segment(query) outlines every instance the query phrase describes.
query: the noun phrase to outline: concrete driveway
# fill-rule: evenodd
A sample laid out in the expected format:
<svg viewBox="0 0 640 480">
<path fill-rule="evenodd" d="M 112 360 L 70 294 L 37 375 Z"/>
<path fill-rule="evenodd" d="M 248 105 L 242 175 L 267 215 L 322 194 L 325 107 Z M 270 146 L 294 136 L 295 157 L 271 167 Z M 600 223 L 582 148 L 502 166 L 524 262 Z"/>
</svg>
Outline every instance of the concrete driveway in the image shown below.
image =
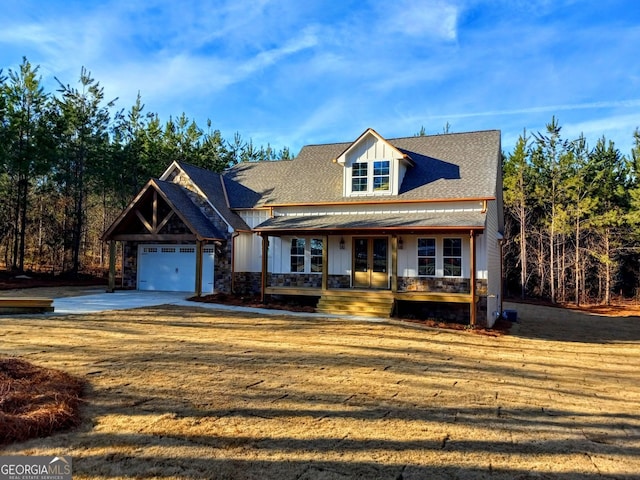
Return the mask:
<svg viewBox="0 0 640 480">
<path fill-rule="evenodd" d="M 159 292 L 130 290 L 111 293 L 104 292 L 87 295 L 58 298 L 54 297 L 54 312 L 45 315 L 49 316 L 97 313 L 107 311 L 151 307 L 161 305 L 171 305 L 218 310 L 234 311 L 259 315 L 279 315 L 296 316 L 312 318 L 343 318 L 345 316 L 304 312 L 296 312 L 219 304 L 194 302 L 186 300 L 194 294 L 189 292 Z M 348 318 L 377 322 L 384 320 L 367 317 L 351 316 Z"/>
<path fill-rule="evenodd" d="M 186 299 L 194 294 L 186 292 L 159 292 L 137 291 L 118 291 L 113 293 L 107 293 L 103 292 L 89 295 L 75 296 L 60 298 L 54 298 L 54 311 L 51 315 L 83 314 L 114 310 L 123 310 L 169 304 L 175 305 L 186 304 L 194 305 L 193 302 L 187 302 Z"/>
</svg>

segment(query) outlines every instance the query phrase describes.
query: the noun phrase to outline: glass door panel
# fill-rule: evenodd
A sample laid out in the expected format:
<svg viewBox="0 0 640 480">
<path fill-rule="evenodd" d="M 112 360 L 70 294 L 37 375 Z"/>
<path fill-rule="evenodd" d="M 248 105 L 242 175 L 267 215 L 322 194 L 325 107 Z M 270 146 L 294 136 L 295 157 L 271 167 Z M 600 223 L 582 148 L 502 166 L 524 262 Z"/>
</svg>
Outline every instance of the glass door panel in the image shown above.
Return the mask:
<svg viewBox="0 0 640 480">
<path fill-rule="evenodd" d="M 362 238 L 356 238 L 353 243 L 354 247 L 353 253 L 354 257 L 354 272 L 353 285 L 357 288 L 368 288 L 370 283 L 369 278 L 370 274 L 369 269 L 369 244 L 368 239 Z"/>
<path fill-rule="evenodd" d="M 388 242 L 387 238 L 373 238 L 371 241 L 373 266 L 371 274 L 371 288 L 388 288 Z"/>
<path fill-rule="evenodd" d="M 353 244 L 353 256 L 354 260 L 353 277 L 353 286 L 357 288 L 388 288 L 388 239 L 386 238 L 355 238 Z"/>
</svg>

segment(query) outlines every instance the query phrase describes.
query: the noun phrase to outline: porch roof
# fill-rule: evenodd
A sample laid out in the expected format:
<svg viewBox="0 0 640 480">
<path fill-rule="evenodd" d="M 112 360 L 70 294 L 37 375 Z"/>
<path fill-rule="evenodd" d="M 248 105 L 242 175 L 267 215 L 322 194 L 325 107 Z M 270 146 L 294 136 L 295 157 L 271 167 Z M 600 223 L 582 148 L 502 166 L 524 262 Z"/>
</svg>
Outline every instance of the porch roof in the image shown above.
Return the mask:
<svg viewBox="0 0 640 480">
<path fill-rule="evenodd" d="M 288 233 L 308 233 L 320 231 L 327 233 L 334 231 L 338 232 L 359 231 L 395 231 L 402 232 L 423 231 L 484 230 L 486 213 L 478 212 L 447 212 L 446 214 L 440 213 L 430 213 L 410 214 L 406 213 L 392 214 L 355 214 L 300 216 L 281 216 L 270 218 L 253 229 L 259 232 L 284 234 Z"/>
</svg>

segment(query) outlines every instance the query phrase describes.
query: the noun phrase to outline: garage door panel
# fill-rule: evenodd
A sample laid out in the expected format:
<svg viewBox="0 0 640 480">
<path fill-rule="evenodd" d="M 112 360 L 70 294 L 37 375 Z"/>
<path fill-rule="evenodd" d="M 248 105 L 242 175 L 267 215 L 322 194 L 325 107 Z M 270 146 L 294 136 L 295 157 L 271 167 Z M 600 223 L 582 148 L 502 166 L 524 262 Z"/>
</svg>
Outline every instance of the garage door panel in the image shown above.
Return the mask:
<svg viewBox="0 0 640 480">
<path fill-rule="evenodd" d="M 196 251 L 195 245 L 140 245 L 138 255 L 138 290 L 175 291 L 191 292 L 195 291 Z M 213 293 L 214 265 L 214 247 L 205 247 L 203 257 L 203 281 L 202 288 L 204 293 Z"/>
</svg>

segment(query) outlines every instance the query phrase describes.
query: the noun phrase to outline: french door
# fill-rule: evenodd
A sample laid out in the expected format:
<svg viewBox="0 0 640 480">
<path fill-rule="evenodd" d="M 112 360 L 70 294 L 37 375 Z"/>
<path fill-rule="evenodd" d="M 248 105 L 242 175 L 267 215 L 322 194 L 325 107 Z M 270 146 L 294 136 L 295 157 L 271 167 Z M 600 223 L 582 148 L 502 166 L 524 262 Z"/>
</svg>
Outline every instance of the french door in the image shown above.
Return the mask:
<svg viewBox="0 0 640 480">
<path fill-rule="evenodd" d="M 388 289 L 389 285 L 388 248 L 388 237 L 355 237 L 353 241 L 353 286 L 357 288 Z"/>
</svg>

